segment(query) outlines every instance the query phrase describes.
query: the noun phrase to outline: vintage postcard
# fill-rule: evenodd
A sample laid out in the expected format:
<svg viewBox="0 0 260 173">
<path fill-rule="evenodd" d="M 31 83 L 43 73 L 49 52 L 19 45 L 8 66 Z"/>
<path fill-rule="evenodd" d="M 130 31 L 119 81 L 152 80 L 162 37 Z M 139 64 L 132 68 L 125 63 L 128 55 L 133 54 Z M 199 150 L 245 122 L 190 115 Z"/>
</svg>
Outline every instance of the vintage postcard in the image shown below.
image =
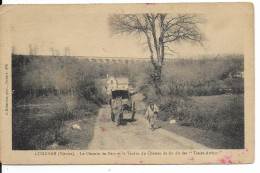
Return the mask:
<svg viewBox="0 0 260 173">
<path fill-rule="evenodd" d="M 228 164 L 253 163 L 255 150 L 254 113 L 254 8 L 252 3 L 182 3 L 177 4 L 116 4 L 60 5 L 6 5 L 0 7 L 0 65 L 1 75 L 0 160 L 2 164 Z"/>
</svg>

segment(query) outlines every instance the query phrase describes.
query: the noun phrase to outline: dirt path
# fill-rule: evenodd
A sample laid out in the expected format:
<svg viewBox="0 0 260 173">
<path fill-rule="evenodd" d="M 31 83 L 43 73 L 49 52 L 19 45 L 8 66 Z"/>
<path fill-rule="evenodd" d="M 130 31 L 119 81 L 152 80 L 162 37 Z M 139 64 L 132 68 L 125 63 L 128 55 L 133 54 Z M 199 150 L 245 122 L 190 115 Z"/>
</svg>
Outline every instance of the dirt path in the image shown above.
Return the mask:
<svg viewBox="0 0 260 173">
<path fill-rule="evenodd" d="M 135 121 L 130 122 L 131 114 L 124 114 L 124 121 L 123 125 L 116 127 L 115 122 L 112 122 L 110 118 L 110 107 L 107 105 L 101 108 L 98 115 L 97 120 L 94 131 L 94 137 L 90 143 L 87 149 L 94 150 L 99 150 L 112 149 L 116 150 L 125 149 L 179 149 L 204 149 L 208 148 L 204 146 L 186 138 L 177 135 L 173 133 L 160 128 L 154 131 L 150 130 L 148 121 L 145 119 L 143 113 L 145 109 L 145 105 L 142 101 L 142 95 L 136 94 L 133 99 L 136 100 L 136 105 L 137 113 L 135 117 Z"/>
</svg>

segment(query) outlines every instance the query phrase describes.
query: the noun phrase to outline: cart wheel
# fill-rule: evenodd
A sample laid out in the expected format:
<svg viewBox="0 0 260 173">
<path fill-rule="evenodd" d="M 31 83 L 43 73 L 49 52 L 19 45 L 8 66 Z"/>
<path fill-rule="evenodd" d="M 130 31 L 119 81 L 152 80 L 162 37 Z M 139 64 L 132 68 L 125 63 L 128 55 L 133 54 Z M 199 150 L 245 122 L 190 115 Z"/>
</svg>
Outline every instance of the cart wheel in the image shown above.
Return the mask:
<svg viewBox="0 0 260 173">
<path fill-rule="evenodd" d="M 115 114 L 114 116 L 113 112 L 111 112 L 111 119 L 114 123 L 115 121 Z"/>
<path fill-rule="evenodd" d="M 120 125 L 122 122 L 123 118 L 123 114 L 120 114 L 119 121 Z"/>
<path fill-rule="evenodd" d="M 121 113 L 117 118 L 117 126 L 118 126 L 122 123 L 123 115 Z"/>
<path fill-rule="evenodd" d="M 132 107 L 132 121 L 134 121 L 135 115 L 135 102 L 133 102 Z"/>
</svg>

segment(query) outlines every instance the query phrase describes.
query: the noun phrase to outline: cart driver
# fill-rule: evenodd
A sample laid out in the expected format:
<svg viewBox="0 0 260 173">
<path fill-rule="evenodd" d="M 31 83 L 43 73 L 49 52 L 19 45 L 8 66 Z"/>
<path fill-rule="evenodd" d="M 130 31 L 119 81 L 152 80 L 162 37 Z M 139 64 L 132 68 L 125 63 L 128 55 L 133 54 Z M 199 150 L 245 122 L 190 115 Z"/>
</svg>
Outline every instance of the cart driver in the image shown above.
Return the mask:
<svg viewBox="0 0 260 173">
<path fill-rule="evenodd" d="M 117 96 L 112 105 L 113 112 L 115 116 L 115 118 L 117 122 L 117 127 L 120 123 L 120 116 L 122 116 L 123 110 L 122 100 L 120 96 Z"/>
</svg>

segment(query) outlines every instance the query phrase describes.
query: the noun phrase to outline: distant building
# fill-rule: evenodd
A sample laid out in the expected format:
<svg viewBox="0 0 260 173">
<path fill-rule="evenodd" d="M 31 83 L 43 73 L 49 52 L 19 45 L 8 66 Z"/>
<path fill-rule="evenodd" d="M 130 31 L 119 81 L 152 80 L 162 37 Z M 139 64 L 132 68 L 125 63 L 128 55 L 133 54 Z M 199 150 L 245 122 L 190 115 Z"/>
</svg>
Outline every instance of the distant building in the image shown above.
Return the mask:
<svg viewBox="0 0 260 173">
<path fill-rule="evenodd" d="M 238 71 L 232 76 L 235 78 L 244 78 L 244 72 L 240 71 Z"/>
<path fill-rule="evenodd" d="M 235 70 L 231 72 L 230 72 L 228 76 L 230 78 L 236 79 L 241 78 L 243 79 L 244 77 L 244 72 L 243 71 Z"/>
<path fill-rule="evenodd" d="M 129 82 L 128 78 L 116 78 L 112 76 L 109 77 L 107 74 L 106 85 L 106 89 L 107 93 L 109 93 L 112 91 L 110 90 L 122 88 L 123 89 L 128 89 L 129 87 Z"/>
<path fill-rule="evenodd" d="M 128 78 L 116 78 L 112 76 L 109 77 L 108 74 L 106 79 L 98 79 L 96 80 L 96 84 L 102 88 L 102 90 L 108 94 L 112 93 L 111 92 L 111 90 L 116 89 L 129 89 L 130 86 Z"/>
</svg>

